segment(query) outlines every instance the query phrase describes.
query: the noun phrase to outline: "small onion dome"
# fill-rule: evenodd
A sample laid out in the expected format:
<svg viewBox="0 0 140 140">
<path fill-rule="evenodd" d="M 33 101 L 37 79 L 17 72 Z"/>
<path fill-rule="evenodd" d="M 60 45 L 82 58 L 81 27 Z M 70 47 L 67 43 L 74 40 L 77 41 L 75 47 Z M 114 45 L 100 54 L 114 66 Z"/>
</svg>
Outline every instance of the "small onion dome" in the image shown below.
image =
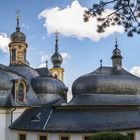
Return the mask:
<svg viewBox="0 0 140 140">
<path fill-rule="evenodd" d="M 60 68 L 63 61 L 63 59 L 61 55 L 57 52 L 56 52 L 52 55 L 51 60 L 53 64 L 53 67 L 56 68 Z"/>
<path fill-rule="evenodd" d="M 26 41 L 26 37 L 24 33 L 20 31 L 19 22 L 19 16 L 18 15 L 16 21 L 17 19 L 17 24 L 16 31 L 15 32 L 11 34 L 10 38 L 12 42 L 25 42 Z"/>
<path fill-rule="evenodd" d="M 16 30 L 16 32 L 12 33 L 10 37 L 11 41 L 14 42 L 25 42 L 26 41 L 26 37 L 24 33 L 20 32 L 20 30 Z"/>
<path fill-rule="evenodd" d="M 140 78 L 137 77 L 133 75 L 126 71 L 127 70 L 122 69 L 119 71 L 111 67 L 101 67 L 96 70 L 88 74 L 82 76 L 77 79 L 73 84 L 72 89 L 73 95 L 86 94 L 108 94 L 125 95 L 135 95 L 140 94 Z"/>
</svg>

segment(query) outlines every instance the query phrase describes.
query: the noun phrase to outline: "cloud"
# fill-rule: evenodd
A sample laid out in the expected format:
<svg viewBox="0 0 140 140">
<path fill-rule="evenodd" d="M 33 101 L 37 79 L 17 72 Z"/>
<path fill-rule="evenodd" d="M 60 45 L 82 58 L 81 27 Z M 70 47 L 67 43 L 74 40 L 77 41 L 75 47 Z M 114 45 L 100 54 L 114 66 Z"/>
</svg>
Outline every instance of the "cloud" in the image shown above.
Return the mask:
<svg viewBox="0 0 140 140">
<path fill-rule="evenodd" d="M 9 51 L 8 46 L 8 45 L 10 41 L 10 39 L 7 35 L 6 33 L 0 33 L 0 51 L 1 49 L 4 53 L 8 53 L 8 49 Z"/>
<path fill-rule="evenodd" d="M 46 53 L 42 52 L 41 61 L 41 62 L 45 62 L 46 60 L 49 61 L 51 57 L 51 54 Z"/>
<path fill-rule="evenodd" d="M 22 23 L 22 27 L 26 28 L 28 31 L 30 28 L 30 27 L 24 23 Z"/>
<path fill-rule="evenodd" d="M 63 60 L 64 61 L 62 62 L 67 63 L 70 58 L 71 58 L 70 54 L 66 53 L 67 52 L 63 52 L 61 53 Z"/>
<path fill-rule="evenodd" d="M 37 65 L 37 68 L 46 67 L 46 60 L 49 61 L 50 61 L 51 57 L 53 54 L 43 52 L 42 50 L 39 54 L 41 55 L 41 63 L 38 67 Z M 71 57 L 71 55 L 66 52 L 61 52 L 63 53 L 59 53 L 61 54 L 63 59 L 63 63 L 67 63 Z"/>
<path fill-rule="evenodd" d="M 129 72 L 136 76 L 140 77 L 140 66 L 136 66 L 132 67 L 129 71 L 131 71 Z"/>
<path fill-rule="evenodd" d="M 100 39 L 108 36 L 114 32 L 123 32 L 123 27 L 119 26 L 112 26 L 105 30 L 107 31 L 103 33 L 97 33 L 97 22 L 96 18 L 91 17 L 89 21 L 85 23 L 83 20 L 83 16 L 84 12 L 87 8 L 82 6 L 78 1 L 79 0 L 74 0 L 71 5 L 64 8 L 65 9 L 60 9 L 59 7 L 55 7 L 51 9 L 46 9 L 39 14 L 39 18 L 45 18 L 45 21 L 44 26 L 49 34 L 53 33 L 57 31 L 66 36 L 73 36 L 81 39 L 82 38 L 89 38 L 92 40 L 96 41 L 100 40 Z M 104 16 L 113 11 L 109 9 L 105 11 Z"/>
<path fill-rule="evenodd" d="M 40 65 L 35 68 L 42 68 L 46 67 L 46 63 L 41 63 Z"/>
</svg>

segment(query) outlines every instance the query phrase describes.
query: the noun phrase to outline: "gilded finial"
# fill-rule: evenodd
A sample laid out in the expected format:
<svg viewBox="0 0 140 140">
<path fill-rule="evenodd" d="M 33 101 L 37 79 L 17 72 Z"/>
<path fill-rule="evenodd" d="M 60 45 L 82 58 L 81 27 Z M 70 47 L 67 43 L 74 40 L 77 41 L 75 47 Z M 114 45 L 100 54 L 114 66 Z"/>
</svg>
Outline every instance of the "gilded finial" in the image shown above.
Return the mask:
<svg viewBox="0 0 140 140">
<path fill-rule="evenodd" d="M 16 19 L 17 23 L 16 28 L 18 31 L 20 29 L 19 25 L 19 21 L 20 17 L 19 15 L 21 11 L 19 10 L 18 10 L 14 13 L 16 13 Z"/>
</svg>

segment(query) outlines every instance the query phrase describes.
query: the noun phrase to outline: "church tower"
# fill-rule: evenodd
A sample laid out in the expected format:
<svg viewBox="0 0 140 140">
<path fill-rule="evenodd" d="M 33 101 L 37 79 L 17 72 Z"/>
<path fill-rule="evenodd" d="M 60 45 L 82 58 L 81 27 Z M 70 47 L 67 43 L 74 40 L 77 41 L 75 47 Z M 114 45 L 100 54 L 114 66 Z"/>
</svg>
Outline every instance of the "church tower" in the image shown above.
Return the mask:
<svg viewBox="0 0 140 140">
<path fill-rule="evenodd" d="M 26 59 L 26 52 L 28 45 L 26 42 L 26 38 L 25 34 L 20 31 L 19 20 L 19 16 L 17 12 L 16 23 L 16 31 L 13 33 L 12 33 L 10 37 L 11 41 L 9 44 L 10 58 L 10 65 L 28 65 L 28 63 Z"/>
<path fill-rule="evenodd" d="M 122 69 L 122 58 L 124 57 L 121 56 L 121 52 L 118 48 L 117 38 L 116 40 L 115 49 L 114 49 L 112 53 L 113 53 L 112 58 L 111 56 L 113 68 L 117 69 L 118 70 Z"/>
<path fill-rule="evenodd" d="M 61 65 L 63 61 L 63 59 L 61 55 L 58 51 L 58 32 L 56 32 L 55 35 L 55 53 L 52 55 L 51 60 L 53 64 L 53 68 L 50 69 L 50 71 L 53 76 L 54 77 L 62 81 L 63 82 L 64 73 L 64 69 L 60 67 L 62 66 Z"/>
</svg>

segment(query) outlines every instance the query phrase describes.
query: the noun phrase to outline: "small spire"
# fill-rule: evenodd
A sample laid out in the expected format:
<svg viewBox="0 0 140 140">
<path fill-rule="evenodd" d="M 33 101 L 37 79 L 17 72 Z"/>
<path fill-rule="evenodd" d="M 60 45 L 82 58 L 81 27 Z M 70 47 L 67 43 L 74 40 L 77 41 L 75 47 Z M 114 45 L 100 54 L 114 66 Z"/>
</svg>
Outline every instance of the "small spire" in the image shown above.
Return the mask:
<svg viewBox="0 0 140 140">
<path fill-rule="evenodd" d="M 116 37 L 115 39 L 115 47 L 117 50 L 118 46 L 118 41 Z"/>
<path fill-rule="evenodd" d="M 46 66 L 48 69 L 48 61 L 46 59 Z"/>
<path fill-rule="evenodd" d="M 118 42 L 117 33 L 115 33 L 115 48 L 118 48 Z"/>
<path fill-rule="evenodd" d="M 55 35 L 55 52 L 58 52 L 58 34 L 59 34 L 56 30 Z"/>
<path fill-rule="evenodd" d="M 16 30 L 19 31 L 20 29 L 19 24 L 19 20 L 20 18 L 19 13 L 22 11 L 18 10 L 16 12 L 16 23 L 17 21 Z"/>
<path fill-rule="evenodd" d="M 100 67 L 102 67 L 102 62 L 103 62 L 101 58 L 100 63 Z"/>
</svg>

